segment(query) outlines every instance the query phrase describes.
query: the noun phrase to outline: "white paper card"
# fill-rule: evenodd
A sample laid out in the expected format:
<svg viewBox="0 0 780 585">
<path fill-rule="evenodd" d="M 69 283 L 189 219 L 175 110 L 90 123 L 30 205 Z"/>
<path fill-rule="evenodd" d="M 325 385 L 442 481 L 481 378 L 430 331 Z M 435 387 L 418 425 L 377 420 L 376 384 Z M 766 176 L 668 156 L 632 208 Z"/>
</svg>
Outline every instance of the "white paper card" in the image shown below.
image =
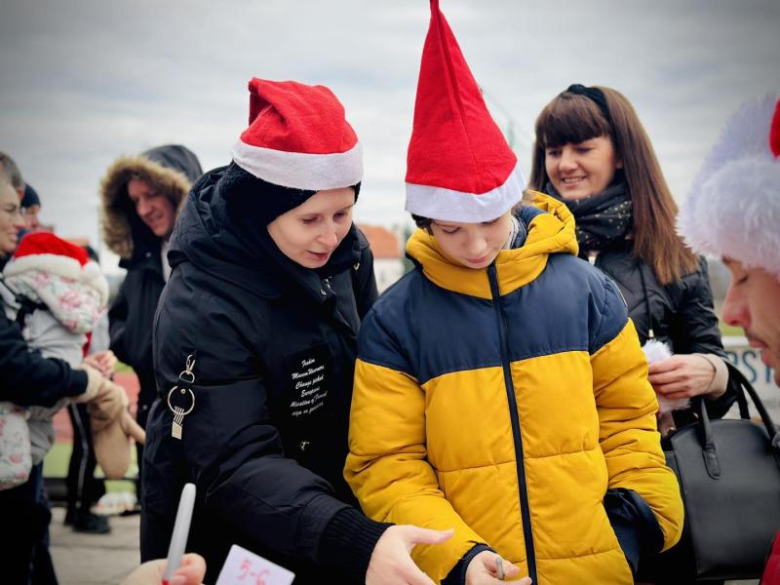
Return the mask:
<svg viewBox="0 0 780 585">
<path fill-rule="evenodd" d="M 259 556 L 235 544 L 231 548 L 228 556 L 219 575 L 216 585 L 290 585 L 295 577 L 294 573 Z"/>
</svg>

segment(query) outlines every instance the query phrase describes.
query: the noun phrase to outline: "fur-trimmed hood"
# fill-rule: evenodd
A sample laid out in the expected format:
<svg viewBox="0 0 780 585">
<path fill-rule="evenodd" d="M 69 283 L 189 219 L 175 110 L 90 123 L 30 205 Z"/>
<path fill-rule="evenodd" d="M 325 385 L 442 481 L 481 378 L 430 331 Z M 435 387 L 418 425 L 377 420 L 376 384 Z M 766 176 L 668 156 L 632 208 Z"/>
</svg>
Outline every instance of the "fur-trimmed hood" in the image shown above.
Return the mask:
<svg viewBox="0 0 780 585">
<path fill-rule="evenodd" d="M 137 156 L 122 156 L 111 165 L 102 179 L 100 187 L 102 214 L 103 237 L 108 248 L 125 260 L 130 260 L 142 240 L 148 242 L 154 241 L 156 237 L 138 217 L 127 195 L 127 183 L 133 178 L 139 178 L 170 199 L 178 211 L 185 200 L 192 185 L 203 172 L 198 159 L 189 149 L 180 145 L 164 145 L 147 151 Z"/>
</svg>

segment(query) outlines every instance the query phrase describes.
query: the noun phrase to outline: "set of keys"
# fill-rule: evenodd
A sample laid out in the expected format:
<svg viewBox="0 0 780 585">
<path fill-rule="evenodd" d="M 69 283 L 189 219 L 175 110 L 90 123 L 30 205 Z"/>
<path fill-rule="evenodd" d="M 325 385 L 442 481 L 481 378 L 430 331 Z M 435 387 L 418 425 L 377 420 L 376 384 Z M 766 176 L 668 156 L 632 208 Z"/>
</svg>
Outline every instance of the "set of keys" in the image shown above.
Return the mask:
<svg viewBox="0 0 780 585">
<path fill-rule="evenodd" d="M 193 353 L 187 357 L 185 368 L 179 375 L 179 380 L 182 385 L 176 385 L 168 392 L 167 403 L 169 410 L 174 414 L 173 419 L 171 433 L 171 437 L 182 440 L 183 422 L 184 417 L 191 413 L 195 405 L 195 397 L 191 387 L 195 382 L 194 368 L 196 361 Z M 189 393 L 191 401 L 187 409 L 173 405 L 172 400 L 176 395 L 177 390 L 180 395 L 185 395 Z"/>
</svg>

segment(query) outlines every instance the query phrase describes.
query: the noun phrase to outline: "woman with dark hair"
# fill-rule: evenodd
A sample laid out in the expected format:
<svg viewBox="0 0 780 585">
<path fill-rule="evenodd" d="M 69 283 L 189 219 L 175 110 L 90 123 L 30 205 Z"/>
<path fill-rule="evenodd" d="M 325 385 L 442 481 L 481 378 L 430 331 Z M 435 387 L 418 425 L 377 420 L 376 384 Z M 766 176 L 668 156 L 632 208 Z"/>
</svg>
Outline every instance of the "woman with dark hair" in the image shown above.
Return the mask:
<svg viewBox="0 0 780 585">
<path fill-rule="evenodd" d="M 717 317 L 714 313 L 706 263 L 687 248 L 675 232 L 676 205 L 664 178 L 650 141 L 632 106 L 622 94 L 610 88 L 573 85 L 547 105 L 536 120 L 536 137 L 530 187 L 549 194 L 565 202 L 575 216 L 580 254 L 615 280 L 622 292 L 642 343 L 654 338 L 668 345 L 675 357 L 650 364 L 650 380 L 659 396 L 672 400 L 683 400 L 704 395 L 712 415 L 722 417 L 734 401 L 734 392 L 729 392 L 728 375 Z M 673 426 L 684 424 L 694 415 L 691 407 L 673 412 Z"/>
<path fill-rule="evenodd" d="M 632 105 L 621 93 L 611 88 L 573 85 L 550 101 L 536 120 L 536 141 L 529 187 L 549 194 L 565 203 L 575 217 L 579 254 L 611 277 L 619 287 L 650 362 L 649 379 L 659 399 L 659 429 L 663 433 L 692 421 L 695 416 L 690 400 L 702 396 L 712 417 L 722 417 L 735 401 L 712 299 L 706 262 L 687 249 L 675 231 L 677 209 L 649 139 Z"/>
</svg>

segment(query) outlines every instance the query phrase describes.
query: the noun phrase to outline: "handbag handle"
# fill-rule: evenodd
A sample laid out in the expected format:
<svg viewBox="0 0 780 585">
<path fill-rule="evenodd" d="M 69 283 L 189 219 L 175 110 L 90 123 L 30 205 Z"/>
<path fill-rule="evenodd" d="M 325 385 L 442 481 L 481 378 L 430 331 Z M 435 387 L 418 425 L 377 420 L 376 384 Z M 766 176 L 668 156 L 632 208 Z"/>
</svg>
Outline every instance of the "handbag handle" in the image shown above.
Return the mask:
<svg viewBox="0 0 780 585">
<path fill-rule="evenodd" d="M 729 371 L 729 376 L 735 378 L 739 383 L 739 389 L 737 393 L 737 399 L 745 402 L 745 412 L 743 415 L 741 406 L 740 410 L 742 418 L 749 418 L 746 405 L 744 391 L 747 390 L 766 429 L 772 445 L 776 449 L 780 449 L 780 434 L 769 413 L 759 396 L 757 392 L 739 369 L 731 364 L 727 364 Z"/>
<path fill-rule="evenodd" d="M 770 440 L 770 444 L 780 465 L 780 436 L 766 408 L 752 385 L 745 377 L 743 373 L 731 364 L 727 364 L 730 378 L 734 378 L 738 382 L 737 391 L 737 398 L 741 419 L 750 419 L 745 390 L 749 394 L 762 420 Z M 711 426 L 711 422 L 707 410 L 704 397 L 697 398 L 700 419 L 698 427 L 702 448 L 702 453 L 707 471 L 711 478 L 718 479 L 721 475 L 721 470 Z"/>
</svg>

